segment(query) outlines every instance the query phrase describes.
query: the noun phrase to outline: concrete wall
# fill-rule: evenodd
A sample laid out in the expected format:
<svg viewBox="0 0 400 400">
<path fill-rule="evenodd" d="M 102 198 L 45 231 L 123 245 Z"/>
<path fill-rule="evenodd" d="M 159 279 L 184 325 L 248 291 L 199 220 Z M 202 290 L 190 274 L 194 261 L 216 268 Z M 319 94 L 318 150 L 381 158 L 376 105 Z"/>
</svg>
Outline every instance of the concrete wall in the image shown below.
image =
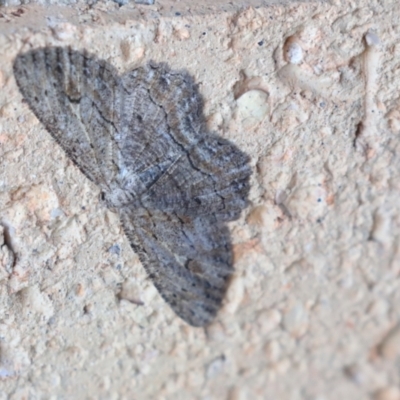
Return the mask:
<svg viewBox="0 0 400 400">
<path fill-rule="evenodd" d="M 153 5 L 126 4 L 121 7 L 115 2 L 79 3 L 69 6 L 32 4 L 0 8 L 0 225 L 0 386 L 0 399 L 159 399 L 400 400 L 400 89 L 400 8 L 398 0 L 285 2 L 158 1 Z M 224 306 L 214 323 L 206 328 L 193 328 L 180 321 L 157 293 L 125 237 L 116 215 L 104 208 L 98 200 L 99 190 L 71 163 L 22 100 L 13 76 L 12 61 L 19 52 L 46 45 L 59 45 L 88 50 L 124 72 L 152 60 L 168 62 L 174 70 L 185 68 L 194 76 L 205 99 L 205 112 L 210 129 L 233 141 L 252 157 L 251 205 L 238 221 L 230 224 L 235 255 L 235 273 Z"/>
</svg>

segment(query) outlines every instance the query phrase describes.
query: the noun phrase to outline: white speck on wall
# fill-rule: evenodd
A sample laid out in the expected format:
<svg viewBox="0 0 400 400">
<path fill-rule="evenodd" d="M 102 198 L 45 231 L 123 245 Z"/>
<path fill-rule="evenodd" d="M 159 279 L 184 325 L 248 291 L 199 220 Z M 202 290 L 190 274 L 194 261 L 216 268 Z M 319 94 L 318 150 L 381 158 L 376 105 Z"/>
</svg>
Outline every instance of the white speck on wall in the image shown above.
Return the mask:
<svg viewBox="0 0 400 400">
<path fill-rule="evenodd" d="M 289 63 L 294 64 L 300 64 L 303 60 L 303 51 L 301 46 L 297 43 L 296 42 L 292 42 L 287 45 L 286 50 L 286 59 Z"/>
</svg>

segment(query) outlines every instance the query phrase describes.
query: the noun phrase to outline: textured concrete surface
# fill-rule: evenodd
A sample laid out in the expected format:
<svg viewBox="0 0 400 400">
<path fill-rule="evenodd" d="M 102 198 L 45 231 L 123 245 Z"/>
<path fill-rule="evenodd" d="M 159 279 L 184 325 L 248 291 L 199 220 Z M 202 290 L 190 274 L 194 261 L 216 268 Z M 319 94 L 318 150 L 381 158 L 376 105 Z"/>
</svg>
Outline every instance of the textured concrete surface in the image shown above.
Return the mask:
<svg viewBox="0 0 400 400">
<path fill-rule="evenodd" d="M 30 6 L 0 7 L 0 245 L 0 399 L 185 399 L 396 400 L 400 399 L 400 176 L 400 8 L 397 0 L 309 2 L 255 2 L 249 6 L 219 2 L 159 2 L 151 6 L 100 2 L 90 5 L 78 3 L 74 8 Z M 233 141 L 253 158 L 252 203 L 240 220 L 230 225 L 235 248 L 235 274 L 224 307 L 214 324 L 205 329 L 191 328 L 177 318 L 156 292 L 124 236 L 116 216 L 101 206 L 96 188 L 73 166 L 22 101 L 12 74 L 12 59 L 21 51 L 48 44 L 87 49 L 116 66 L 121 72 L 152 60 L 168 62 L 175 69 L 186 68 L 195 78 L 204 97 L 209 127 Z"/>
</svg>

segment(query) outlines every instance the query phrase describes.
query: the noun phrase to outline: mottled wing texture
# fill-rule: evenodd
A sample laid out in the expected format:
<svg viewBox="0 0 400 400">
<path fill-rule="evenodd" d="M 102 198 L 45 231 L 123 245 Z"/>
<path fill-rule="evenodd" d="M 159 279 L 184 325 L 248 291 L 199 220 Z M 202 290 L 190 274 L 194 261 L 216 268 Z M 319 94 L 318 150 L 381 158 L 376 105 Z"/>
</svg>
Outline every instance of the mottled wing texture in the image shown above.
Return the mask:
<svg viewBox="0 0 400 400">
<path fill-rule="evenodd" d="M 203 218 L 179 218 L 176 214 L 140 208 L 121 210 L 120 216 L 127 236 L 145 268 L 149 276 L 165 301 L 170 305 L 178 316 L 193 326 L 204 326 L 212 321 L 220 307 L 225 293 L 228 281 L 232 273 L 232 253 L 229 232 L 226 226 L 218 221 L 215 217 Z"/>
<path fill-rule="evenodd" d="M 127 180 L 121 177 L 120 185 L 123 189 L 140 196 L 142 205 L 149 208 L 178 212 L 182 214 L 196 216 L 212 213 L 218 213 L 226 219 L 235 219 L 246 205 L 250 172 L 248 156 L 227 140 L 207 133 L 203 113 L 203 102 L 192 77 L 185 72 L 171 70 L 164 64 L 149 63 L 146 67 L 136 69 L 122 76 L 122 85 L 124 89 L 124 100 L 119 108 L 117 142 L 120 147 L 121 156 L 120 165 L 126 173 Z"/>
<path fill-rule="evenodd" d="M 119 212 L 126 235 L 160 294 L 180 317 L 193 326 L 203 326 L 211 322 L 221 305 L 232 270 L 232 253 L 229 232 L 224 222 L 237 219 L 247 203 L 250 172 L 248 157 L 229 141 L 207 131 L 203 114 L 203 102 L 193 78 L 184 71 L 173 71 L 165 64 L 150 63 L 121 75 L 111 65 L 88 54 L 58 47 L 45 47 L 19 55 L 14 62 L 14 72 L 18 86 L 33 112 L 84 174 L 102 189 L 107 207 Z"/>
<path fill-rule="evenodd" d="M 18 55 L 14 63 L 14 74 L 20 90 L 32 110 L 53 137 L 87 177 L 97 184 L 103 186 L 113 180 L 116 172 L 116 166 L 112 163 L 114 158 L 112 140 L 115 134 L 115 127 L 110 121 L 114 119 L 115 96 L 118 89 L 118 76 L 114 68 L 105 62 L 90 58 L 86 54 L 73 51 L 69 48 L 51 47 L 46 47 Z"/>
</svg>

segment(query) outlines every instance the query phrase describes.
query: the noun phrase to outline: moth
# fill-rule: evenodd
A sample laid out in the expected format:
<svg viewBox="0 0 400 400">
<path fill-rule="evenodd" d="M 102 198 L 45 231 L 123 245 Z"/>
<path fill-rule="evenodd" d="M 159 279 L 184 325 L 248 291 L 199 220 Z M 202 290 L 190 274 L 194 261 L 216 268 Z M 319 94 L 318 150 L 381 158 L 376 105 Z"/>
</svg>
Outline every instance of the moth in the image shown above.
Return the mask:
<svg viewBox="0 0 400 400">
<path fill-rule="evenodd" d="M 205 326 L 213 320 L 221 306 L 233 268 L 232 244 L 226 223 L 238 218 L 248 203 L 250 169 L 248 156 L 229 141 L 207 130 L 203 110 L 203 100 L 193 79 L 187 72 L 172 70 L 164 63 L 150 63 L 120 75 L 112 65 L 84 51 L 80 52 L 67 47 L 43 47 L 18 55 L 13 66 L 15 79 L 22 95 L 35 115 L 82 173 L 100 188 L 102 200 L 108 208 L 118 213 L 124 230 L 132 248 L 136 252 L 148 275 L 161 295 L 179 317 L 192 326 Z"/>
</svg>

